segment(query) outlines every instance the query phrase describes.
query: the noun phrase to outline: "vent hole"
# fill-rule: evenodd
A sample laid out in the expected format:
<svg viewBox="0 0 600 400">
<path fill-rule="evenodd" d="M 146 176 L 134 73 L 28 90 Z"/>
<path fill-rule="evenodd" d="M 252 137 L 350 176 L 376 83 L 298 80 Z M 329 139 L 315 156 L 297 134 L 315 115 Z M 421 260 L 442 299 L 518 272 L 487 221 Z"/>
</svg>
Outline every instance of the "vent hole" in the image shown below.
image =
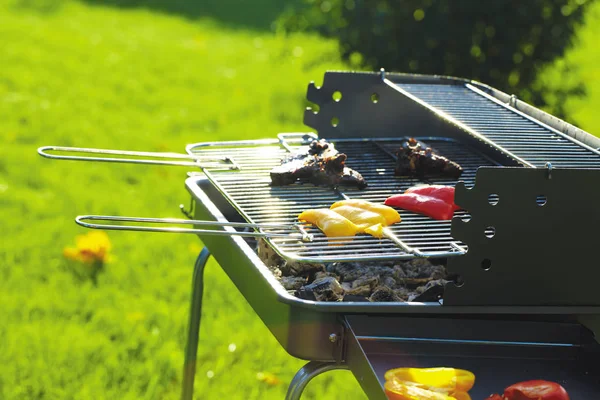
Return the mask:
<svg viewBox="0 0 600 400">
<path fill-rule="evenodd" d="M 464 215 L 459 218 L 461 218 L 464 223 L 465 221 L 465 223 L 470 221 L 471 219 L 471 215 L 467 213 L 465 214 Z"/>
<path fill-rule="evenodd" d="M 342 93 L 339 91 L 335 91 L 332 96 L 332 99 L 337 102 L 339 102 L 342 98 Z"/>
<path fill-rule="evenodd" d="M 490 205 L 494 206 L 498 204 L 499 202 L 499 198 L 498 194 L 491 194 L 489 195 L 488 196 L 488 201 Z"/>
<path fill-rule="evenodd" d="M 339 124 L 339 119 L 338 117 L 334 117 L 331 119 L 331 123 L 332 127 L 337 127 Z"/>
<path fill-rule="evenodd" d="M 484 259 L 481 264 L 481 268 L 485 271 L 486 271 L 490 270 L 491 266 L 491 260 L 487 259 Z"/>
<path fill-rule="evenodd" d="M 315 115 L 319 113 L 320 109 L 319 105 L 314 103 L 310 103 L 308 107 L 307 107 L 310 111 L 311 109 L 314 115 L 315 113 Z"/>
<path fill-rule="evenodd" d="M 540 195 L 536 197 L 536 202 L 538 206 L 542 206 L 546 205 L 547 201 L 547 197 L 543 195 Z"/>
<path fill-rule="evenodd" d="M 493 227 L 487 227 L 484 232 L 486 237 L 491 238 L 495 236 L 496 232 L 495 228 Z"/>
<path fill-rule="evenodd" d="M 460 287 L 464 286 L 464 278 L 463 280 L 462 276 L 458 275 L 454 280 L 454 284 L 458 287 Z"/>
<path fill-rule="evenodd" d="M 379 99 L 379 95 L 377 93 L 373 93 L 370 98 L 371 98 L 371 101 L 376 104 L 377 102 L 378 104 Z"/>
</svg>

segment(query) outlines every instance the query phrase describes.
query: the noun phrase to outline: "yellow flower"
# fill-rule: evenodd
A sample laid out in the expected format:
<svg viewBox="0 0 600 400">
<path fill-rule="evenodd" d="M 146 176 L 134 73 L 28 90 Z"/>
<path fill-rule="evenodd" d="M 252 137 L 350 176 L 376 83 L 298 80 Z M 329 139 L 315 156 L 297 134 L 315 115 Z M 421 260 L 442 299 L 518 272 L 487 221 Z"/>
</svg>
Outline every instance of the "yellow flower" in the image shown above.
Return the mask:
<svg viewBox="0 0 600 400">
<path fill-rule="evenodd" d="M 87 264 L 102 263 L 109 261 L 110 257 L 109 253 L 111 248 L 111 244 L 107 234 L 102 231 L 93 231 L 84 235 L 78 235 L 76 238 L 76 247 L 68 247 L 63 250 L 64 257 L 68 259 L 82 262 Z"/>
<path fill-rule="evenodd" d="M 267 384 L 271 386 L 273 386 L 277 385 L 281 383 L 281 381 L 275 374 L 268 372 L 258 372 L 257 374 L 257 378 L 258 380 Z"/>
</svg>

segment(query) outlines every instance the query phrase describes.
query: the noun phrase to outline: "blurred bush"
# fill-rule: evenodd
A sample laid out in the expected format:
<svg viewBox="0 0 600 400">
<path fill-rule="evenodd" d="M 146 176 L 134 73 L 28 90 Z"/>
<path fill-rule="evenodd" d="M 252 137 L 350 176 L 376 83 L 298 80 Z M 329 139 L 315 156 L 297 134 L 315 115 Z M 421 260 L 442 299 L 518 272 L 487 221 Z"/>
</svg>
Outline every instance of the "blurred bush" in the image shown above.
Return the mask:
<svg viewBox="0 0 600 400">
<path fill-rule="evenodd" d="M 338 38 L 343 56 L 353 65 L 371 69 L 383 68 L 392 71 L 450 75 L 474 79 L 514 94 L 527 101 L 543 107 L 547 89 L 540 85 L 534 86 L 536 72 L 542 67 L 563 54 L 572 41 L 575 30 L 582 21 L 585 9 L 592 0 L 507 0 L 485 1 L 463 0 L 304 0 L 304 8 L 289 9 L 279 21 L 279 28 L 285 31 L 315 30 L 326 36 Z M 583 94 L 583 82 L 570 82 L 568 86 L 560 88 L 560 97 Z M 566 66 L 566 71 L 577 66 Z"/>
</svg>

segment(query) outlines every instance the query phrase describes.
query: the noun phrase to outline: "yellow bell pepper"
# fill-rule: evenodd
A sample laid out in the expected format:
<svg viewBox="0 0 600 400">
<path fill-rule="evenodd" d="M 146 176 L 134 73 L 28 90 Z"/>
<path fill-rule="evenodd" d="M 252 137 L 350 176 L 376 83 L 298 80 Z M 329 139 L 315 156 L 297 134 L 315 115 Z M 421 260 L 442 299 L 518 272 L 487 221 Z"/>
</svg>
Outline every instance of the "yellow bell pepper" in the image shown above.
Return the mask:
<svg viewBox="0 0 600 400">
<path fill-rule="evenodd" d="M 411 382 L 393 379 L 391 380 L 387 380 L 384 385 L 385 392 L 389 400 L 471 400 L 470 396 L 465 392 L 450 392 L 450 389 L 444 389 Z"/>
<path fill-rule="evenodd" d="M 384 233 L 384 228 L 381 224 L 377 224 L 371 226 L 364 229 L 364 232 L 378 238 L 382 238 Z"/>
<path fill-rule="evenodd" d="M 459 392 L 467 392 L 473 387 L 475 380 L 475 376 L 470 371 L 452 368 L 440 367 L 435 368 L 398 368 L 387 371 L 385 375 L 385 380 L 393 380 L 413 382 L 435 387 L 440 388 L 447 388 Z"/>
<path fill-rule="evenodd" d="M 349 206 L 341 206 L 333 209 L 333 211 L 343 216 L 352 222 L 364 231 L 365 228 L 378 224 L 386 224 L 385 218 L 381 215 L 377 213 L 363 209 L 355 207 Z"/>
<path fill-rule="evenodd" d="M 360 208 L 382 215 L 385 219 L 386 223 L 385 225 L 391 225 L 401 221 L 401 218 L 399 214 L 394 208 L 381 204 L 375 203 L 360 199 L 347 199 L 349 200 L 344 200 L 333 203 L 330 208 L 333 209 L 344 206 L 350 206 Z"/>
<path fill-rule="evenodd" d="M 310 209 L 301 213 L 297 218 L 301 221 L 305 221 L 315 225 L 324 232 L 325 236 L 332 237 L 353 236 L 362 230 L 352 222 L 343 216 L 329 209 Z"/>
</svg>

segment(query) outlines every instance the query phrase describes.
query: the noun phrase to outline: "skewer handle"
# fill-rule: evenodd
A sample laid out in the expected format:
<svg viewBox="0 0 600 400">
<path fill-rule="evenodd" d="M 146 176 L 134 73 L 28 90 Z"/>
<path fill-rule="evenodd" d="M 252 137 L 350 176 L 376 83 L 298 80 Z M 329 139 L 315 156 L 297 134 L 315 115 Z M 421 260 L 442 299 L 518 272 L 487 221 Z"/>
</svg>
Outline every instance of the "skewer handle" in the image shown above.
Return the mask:
<svg viewBox="0 0 600 400">
<path fill-rule="evenodd" d="M 178 153 L 148 152 L 87 148 L 56 146 L 46 146 L 38 148 L 38 154 L 46 158 L 64 160 L 87 161 L 141 164 L 186 166 L 190 166 L 203 169 L 240 170 L 239 166 L 231 157 L 215 157 L 211 158 Z M 91 156 L 52 154 L 49 152 L 72 153 L 83 153 L 97 155 Z M 125 156 L 130 158 L 110 157 L 105 155 L 112 155 Z"/>
<path fill-rule="evenodd" d="M 260 224 L 233 222 L 226 222 L 195 220 L 168 218 L 154 218 L 132 217 L 97 215 L 85 215 L 74 218 L 77 224 L 84 227 L 94 229 L 153 232 L 172 233 L 184 233 L 209 235 L 228 236 L 232 235 L 254 237 L 283 237 L 290 238 L 295 234 L 275 233 L 263 232 L 262 229 L 298 229 L 298 235 L 304 241 L 312 241 L 312 236 L 301 230 L 299 225 L 281 224 Z M 135 223 L 157 224 L 186 225 L 222 227 L 247 228 L 261 230 L 260 232 L 247 232 L 231 230 L 223 231 L 212 229 L 203 229 L 176 227 L 174 226 L 166 227 L 162 227 L 138 225 L 125 225 L 105 224 L 89 222 L 84 221 L 136 222 Z"/>
</svg>

